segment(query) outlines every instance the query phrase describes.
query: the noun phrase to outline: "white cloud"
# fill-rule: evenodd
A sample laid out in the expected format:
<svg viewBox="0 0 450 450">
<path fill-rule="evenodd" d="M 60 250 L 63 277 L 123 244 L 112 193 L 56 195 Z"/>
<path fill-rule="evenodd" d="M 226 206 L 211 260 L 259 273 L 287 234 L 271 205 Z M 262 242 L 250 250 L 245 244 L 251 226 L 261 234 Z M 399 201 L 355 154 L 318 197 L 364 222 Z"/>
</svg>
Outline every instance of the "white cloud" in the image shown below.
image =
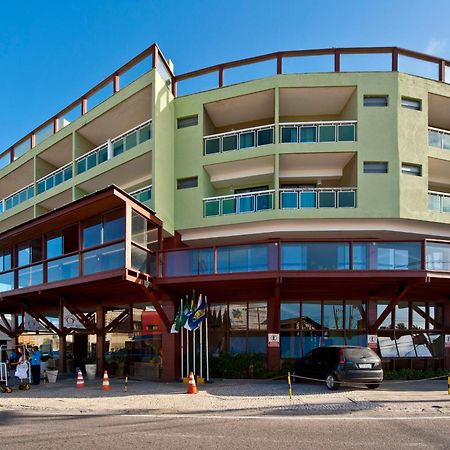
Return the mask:
<svg viewBox="0 0 450 450">
<path fill-rule="evenodd" d="M 436 56 L 443 56 L 446 50 L 447 44 L 447 40 L 443 39 L 435 39 L 433 38 L 428 41 L 425 51 L 425 53 L 430 54 Z"/>
</svg>

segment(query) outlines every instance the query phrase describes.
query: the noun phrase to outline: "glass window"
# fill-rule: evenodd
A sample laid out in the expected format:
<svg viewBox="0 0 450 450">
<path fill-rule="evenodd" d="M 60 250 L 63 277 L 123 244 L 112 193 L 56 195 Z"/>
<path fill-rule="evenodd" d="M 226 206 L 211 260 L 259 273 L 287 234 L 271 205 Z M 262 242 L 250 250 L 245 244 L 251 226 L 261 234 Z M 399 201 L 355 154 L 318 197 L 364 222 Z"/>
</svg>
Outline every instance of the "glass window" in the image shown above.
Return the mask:
<svg viewBox="0 0 450 450">
<path fill-rule="evenodd" d="M 286 303 L 282 302 L 280 305 L 280 328 L 288 330 L 296 330 L 300 329 L 300 303 Z"/>
<path fill-rule="evenodd" d="M 229 317 L 230 329 L 235 330 L 247 330 L 247 304 L 245 303 L 240 304 L 240 303 L 229 304 Z"/>
<path fill-rule="evenodd" d="M 428 135 L 428 140 L 429 146 L 433 146 L 435 147 L 442 148 L 442 133 L 439 132 L 435 130 L 430 130 L 429 128 Z"/>
<path fill-rule="evenodd" d="M 378 336 L 378 342 L 380 350 L 381 356 L 384 358 L 398 357 L 398 353 L 395 338 L 386 336 Z"/>
<path fill-rule="evenodd" d="M 320 330 L 322 327 L 321 301 L 309 301 L 307 302 L 303 301 L 301 307 L 301 324 L 302 330 Z"/>
<path fill-rule="evenodd" d="M 285 126 L 281 128 L 281 142 L 284 143 L 294 143 L 298 142 L 298 128 L 295 126 L 291 126 L 289 127 Z"/>
<path fill-rule="evenodd" d="M 399 330 L 403 330 L 410 329 L 409 324 L 409 308 L 408 303 L 404 302 L 403 302 L 395 306 L 395 328 Z"/>
<path fill-rule="evenodd" d="M 177 119 L 177 128 L 179 129 L 198 125 L 198 115 L 194 115 L 186 117 Z"/>
<path fill-rule="evenodd" d="M 222 141 L 223 152 L 224 151 L 228 151 L 237 150 L 238 146 L 238 136 L 236 133 L 235 135 L 231 135 L 223 136 Z"/>
<path fill-rule="evenodd" d="M 301 351 L 301 343 L 302 337 L 298 331 L 282 331 L 280 334 L 280 348 L 281 358 L 299 358 L 302 356 Z"/>
<path fill-rule="evenodd" d="M 132 215 L 132 241 L 137 243 L 146 248 L 150 243 L 154 248 L 156 240 L 156 247 L 158 238 L 157 233 L 157 229 L 150 230 L 148 220 L 133 210 Z M 152 236 L 152 232 L 156 232 L 156 235 Z"/>
<path fill-rule="evenodd" d="M 96 217 L 86 221 L 83 225 L 83 248 L 87 248 L 93 246 L 102 244 L 103 241 L 102 236 L 102 224 L 101 217 Z"/>
<path fill-rule="evenodd" d="M 428 270 L 439 270 L 450 271 L 450 244 L 445 243 L 433 242 L 426 242 L 426 266 Z"/>
<path fill-rule="evenodd" d="M 410 98 L 406 97 L 402 97 L 401 100 L 401 106 L 405 108 L 421 111 L 421 100 L 417 99 Z"/>
<path fill-rule="evenodd" d="M 42 260 L 42 242 L 41 238 L 36 238 L 36 239 L 19 244 L 18 249 L 18 267 L 20 267 L 37 262 Z"/>
<path fill-rule="evenodd" d="M 92 251 L 86 252 L 83 255 L 83 271 L 84 275 L 87 275 L 106 271 L 124 267 L 124 257 L 125 253 L 124 248 L 124 243 L 118 243 L 116 244 L 99 248 Z"/>
<path fill-rule="evenodd" d="M 125 219 L 123 210 L 117 210 L 112 212 L 111 212 L 104 215 L 104 219 L 103 242 L 108 242 L 125 238 Z"/>
<path fill-rule="evenodd" d="M 189 178 L 177 179 L 177 189 L 179 190 L 183 189 L 194 188 L 198 186 L 198 177 L 191 177 Z"/>
<path fill-rule="evenodd" d="M 14 271 L 9 271 L 11 272 L 7 272 L 0 274 L 0 292 L 4 292 L 9 291 L 14 289 Z"/>
<path fill-rule="evenodd" d="M 388 96 L 371 96 L 365 95 L 363 101 L 363 105 L 366 107 L 387 107 L 388 105 Z"/>
<path fill-rule="evenodd" d="M 132 245 L 131 252 L 131 267 L 137 271 L 149 274 L 152 273 L 151 268 L 151 254 L 140 248 Z"/>
<path fill-rule="evenodd" d="M 344 317 L 343 319 L 344 308 L 342 302 L 331 302 L 325 301 L 323 307 L 323 327 L 327 329 L 339 330 L 343 329 L 343 323 Z"/>
<path fill-rule="evenodd" d="M 19 270 L 18 273 L 18 288 L 23 288 L 41 284 L 43 283 L 43 275 L 42 264 L 38 264 Z"/>
<path fill-rule="evenodd" d="M 401 169 L 402 173 L 409 175 L 416 176 L 422 176 L 422 167 L 423 166 L 414 164 L 406 163 L 402 163 L 402 167 Z"/>
<path fill-rule="evenodd" d="M 11 248 L 6 250 L 0 251 L 0 272 L 6 271 L 11 269 L 12 267 L 12 252 Z"/>
<path fill-rule="evenodd" d="M 267 331 L 267 303 L 249 302 L 248 307 L 248 330 L 262 330 Z"/>
<path fill-rule="evenodd" d="M 363 165 L 363 172 L 366 173 L 388 173 L 388 162 L 364 162 Z"/>
<path fill-rule="evenodd" d="M 360 301 L 345 301 L 345 330 L 358 330 L 365 329 L 365 311 L 363 303 Z"/>
<path fill-rule="evenodd" d="M 62 232 L 55 232 L 51 233 L 47 236 L 46 247 L 46 254 L 48 259 L 63 255 L 63 239 Z"/>
<path fill-rule="evenodd" d="M 73 255 L 68 257 L 58 259 L 48 262 L 47 271 L 47 276 L 48 282 L 52 282 L 74 278 L 79 277 L 79 259 L 78 255 Z"/>
<path fill-rule="evenodd" d="M 389 313 L 385 320 L 380 325 L 379 329 L 391 329 L 392 327 L 392 313 Z M 378 302 L 377 305 L 377 319 L 379 318 L 384 311 L 388 305 L 388 303 L 386 302 Z"/>
</svg>

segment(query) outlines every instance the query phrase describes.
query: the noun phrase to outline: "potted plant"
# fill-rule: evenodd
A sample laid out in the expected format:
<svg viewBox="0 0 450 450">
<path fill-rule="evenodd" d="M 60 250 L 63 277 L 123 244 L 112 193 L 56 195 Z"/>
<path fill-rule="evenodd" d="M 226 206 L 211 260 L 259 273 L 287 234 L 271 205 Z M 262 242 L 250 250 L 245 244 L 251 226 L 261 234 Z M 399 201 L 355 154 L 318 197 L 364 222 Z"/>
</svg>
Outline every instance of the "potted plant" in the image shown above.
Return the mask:
<svg viewBox="0 0 450 450">
<path fill-rule="evenodd" d="M 84 365 L 85 363 L 85 368 L 88 381 L 89 380 L 95 380 L 97 369 L 96 358 L 95 354 L 88 354 L 83 360 Z"/>
<path fill-rule="evenodd" d="M 50 383 L 56 383 L 57 378 L 58 374 L 58 370 L 56 366 L 55 360 L 51 359 L 49 359 L 48 358 L 46 371 L 49 384 Z"/>
</svg>

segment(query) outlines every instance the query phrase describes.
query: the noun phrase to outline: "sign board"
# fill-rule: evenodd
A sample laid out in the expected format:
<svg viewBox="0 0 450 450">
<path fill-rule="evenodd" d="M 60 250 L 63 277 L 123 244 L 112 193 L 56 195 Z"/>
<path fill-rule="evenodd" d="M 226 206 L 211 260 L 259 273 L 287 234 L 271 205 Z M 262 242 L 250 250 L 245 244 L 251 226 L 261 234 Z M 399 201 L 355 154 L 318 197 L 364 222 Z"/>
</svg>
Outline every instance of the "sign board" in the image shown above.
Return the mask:
<svg viewBox="0 0 450 450">
<path fill-rule="evenodd" d="M 377 335 L 367 335 L 367 337 L 368 347 L 373 348 L 377 348 L 378 345 L 377 340 Z"/>
<path fill-rule="evenodd" d="M 280 347 L 280 337 L 279 333 L 269 333 L 268 336 L 268 347 L 276 348 Z"/>
<path fill-rule="evenodd" d="M 446 334 L 445 337 L 445 348 L 450 348 L 450 335 Z"/>
</svg>

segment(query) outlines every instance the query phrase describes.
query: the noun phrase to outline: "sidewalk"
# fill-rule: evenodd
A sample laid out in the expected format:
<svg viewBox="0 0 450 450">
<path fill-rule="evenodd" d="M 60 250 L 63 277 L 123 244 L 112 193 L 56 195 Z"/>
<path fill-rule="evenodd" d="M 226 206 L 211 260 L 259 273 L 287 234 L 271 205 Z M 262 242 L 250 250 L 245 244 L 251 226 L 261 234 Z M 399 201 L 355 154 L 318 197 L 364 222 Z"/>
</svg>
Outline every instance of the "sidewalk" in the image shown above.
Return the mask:
<svg viewBox="0 0 450 450">
<path fill-rule="evenodd" d="M 289 398 L 288 386 L 285 380 L 270 381 L 252 380 L 214 380 L 212 384 L 198 385 L 199 394 L 195 395 L 186 395 L 187 386 L 181 383 L 169 383 L 129 380 L 128 392 L 124 392 L 124 381 L 119 379 L 110 379 L 112 390 L 105 392 L 101 390 L 102 380 L 86 381 L 86 389 L 75 389 L 76 380 L 74 377 L 59 379 L 56 384 L 41 384 L 33 387 L 28 391 L 15 390 L 10 394 L 0 394 L 0 411 L 11 410 L 21 410 L 51 413 L 133 414 L 152 413 L 186 413 L 205 412 L 225 414 L 238 412 L 244 414 L 319 414 L 354 413 L 371 410 L 382 411 L 386 413 L 406 412 L 417 414 L 425 412 L 450 415 L 450 397 L 447 393 L 447 380 L 399 383 L 386 381 L 377 391 L 361 388 L 342 388 L 337 391 L 329 391 L 323 384 L 293 384 L 293 399 Z"/>
</svg>

